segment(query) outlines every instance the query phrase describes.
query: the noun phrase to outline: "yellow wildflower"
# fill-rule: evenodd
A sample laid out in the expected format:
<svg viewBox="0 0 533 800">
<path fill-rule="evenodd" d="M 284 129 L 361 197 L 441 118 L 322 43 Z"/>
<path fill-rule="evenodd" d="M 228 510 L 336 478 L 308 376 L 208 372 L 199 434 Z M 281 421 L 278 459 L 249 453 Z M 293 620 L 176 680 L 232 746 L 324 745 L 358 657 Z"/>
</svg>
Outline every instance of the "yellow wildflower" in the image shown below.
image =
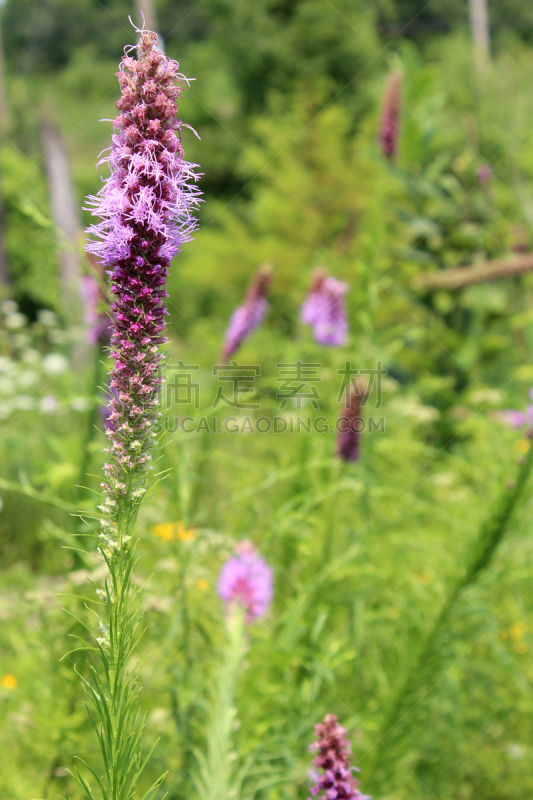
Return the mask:
<svg viewBox="0 0 533 800">
<path fill-rule="evenodd" d="M 199 578 L 196 584 L 197 589 L 201 591 L 204 591 L 208 589 L 209 585 L 208 581 L 205 579 L 201 578 L 200 580 Z"/>
<path fill-rule="evenodd" d="M 195 533 L 194 529 L 187 529 L 182 521 L 176 523 L 164 523 L 158 524 L 152 527 L 152 534 L 165 542 L 175 539 L 185 542 L 189 542 L 195 540 Z"/>
<path fill-rule="evenodd" d="M 516 441 L 514 446 L 517 449 L 519 453 L 523 455 L 527 453 L 529 449 L 530 445 L 530 441 L 523 439 L 521 439 Z"/>
<path fill-rule="evenodd" d="M 193 541 L 195 538 L 195 533 L 194 529 L 186 529 L 183 523 L 179 522 L 176 526 L 176 534 L 177 538 L 181 541 Z"/>
<path fill-rule="evenodd" d="M 527 630 L 527 626 L 523 621 L 519 621 L 514 623 L 511 627 L 510 631 L 510 635 L 513 640 L 521 639 L 524 634 Z"/>
<path fill-rule="evenodd" d="M 164 541 L 169 541 L 174 538 L 174 527 L 175 527 L 173 523 L 161 523 L 163 524 L 158 524 L 152 527 L 152 534 L 157 537 Z"/>
<path fill-rule="evenodd" d="M 5 689 L 11 690 L 15 689 L 18 683 L 17 678 L 11 674 L 7 674 L 2 677 L 1 684 Z"/>
</svg>

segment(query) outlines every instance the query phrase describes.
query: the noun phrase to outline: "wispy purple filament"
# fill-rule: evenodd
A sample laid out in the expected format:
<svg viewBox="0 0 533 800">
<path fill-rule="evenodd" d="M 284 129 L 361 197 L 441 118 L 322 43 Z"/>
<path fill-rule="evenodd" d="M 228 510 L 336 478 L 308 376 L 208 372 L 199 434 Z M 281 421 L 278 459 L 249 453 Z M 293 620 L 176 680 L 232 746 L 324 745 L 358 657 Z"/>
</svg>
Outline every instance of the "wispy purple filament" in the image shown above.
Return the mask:
<svg viewBox="0 0 533 800">
<path fill-rule="evenodd" d="M 218 584 L 218 593 L 227 606 L 236 603 L 245 609 L 246 615 L 246 621 L 250 623 L 257 618 L 265 614 L 271 602 L 273 593 L 272 582 L 272 570 L 249 542 L 241 542 L 236 549 L 236 554 L 226 562 L 221 571 Z"/>
</svg>

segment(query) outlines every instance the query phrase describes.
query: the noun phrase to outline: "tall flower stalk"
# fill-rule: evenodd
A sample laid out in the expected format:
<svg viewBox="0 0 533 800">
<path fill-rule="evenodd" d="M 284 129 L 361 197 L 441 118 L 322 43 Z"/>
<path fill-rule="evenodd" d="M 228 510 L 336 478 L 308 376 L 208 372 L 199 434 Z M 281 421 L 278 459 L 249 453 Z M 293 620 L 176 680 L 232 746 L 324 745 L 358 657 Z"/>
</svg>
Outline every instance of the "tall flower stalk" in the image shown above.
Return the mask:
<svg viewBox="0 0 533 800">
<path fill-rule="evenodd" d="M 87 231 L 94 237 L 87 248 L 107 269 L 114 299 L 111 349 L 114 365 L 111 374 L 110 423 L 106 430 L 109 440 L 103 490 L 101 529 L 97 535 L 99 551 L 108 567 L 104 588 L 96 591 L 101 601 L 98 616 L 99 632 L 94 645 L 88 647 L 89 677 L 82 680 L 96 711 L 92 715 L 104 763 L 103 775 L 88 766 L 104 800 L 131 800 L 135 797 L 136 785 L 146 762 L 141 757 L 142 720 L 139 716 L 136 687 L 138 672 L 129 666 L 140 623 L 139 597 L 131 582 L 135 558 L 135 523 L 147 486 L 158 411 L 163 356 L 159 347 L 164 343 L 165 287 L 169 263 L 197 226 L 191 212 L 199 200 L 194 166 L 184 161 L 179 134 L 181 124 L 177 118 L 178 97 L 186 81 L 178 72 L 178 64 L 160 51 L 156 34 L 142 30 L 135 59 L 127 51 L 117 72 L 121 92 L 110 152 L 100 163 L 109 163 L 110 176 L 97 196 L 89 197 L 89 207 L 100 220 Z M 87 779 L 77 769 L 76 778 L 91 800 L 96 797 Z M 152 797 L 162 779 L 158 779 L 142 798 Z"/>
</svg>

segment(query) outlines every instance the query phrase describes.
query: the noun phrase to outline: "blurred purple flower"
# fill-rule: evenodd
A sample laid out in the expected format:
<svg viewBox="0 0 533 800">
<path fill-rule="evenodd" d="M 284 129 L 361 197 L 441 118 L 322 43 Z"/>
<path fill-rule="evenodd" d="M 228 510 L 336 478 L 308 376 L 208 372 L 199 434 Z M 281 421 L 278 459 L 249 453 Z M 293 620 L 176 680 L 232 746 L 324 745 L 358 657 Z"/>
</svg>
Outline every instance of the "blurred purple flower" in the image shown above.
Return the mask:
<svg viewBox="0 0 533 800">
<path fill-rule="evenodd" d="M 527 406 L 524 412 L 521 412 L 517 410 L 505 410 L 500 413 L 500 419 L 511 427 L 516 428 L 527 426 L 533 430 L 533 388 L 531 388 L 529 393 L 532 403 Z"/>
<path fill-rule="evenodd" d="M 348 326 L 345 309 L 344 296 L 349 288 L 348 284 L 337 280 L 329 275 L 326 270 L 320 269 L 316 273 L 308 295 L 302 306 L 301 313 L 301 322 L 312 326 L 315 339 L 318 343 L 328 346 L 340 346 L 345 344 L 347 340 Z"/>
<path fill-rule="evenodd" d="M 250 542 L 244 541 L 239 543 L 235 549 L 235 555 L 226 562 L 221 571 L 217 588 L 220 596 L 228 607 L 235 602 L 245 608 L 247 624 L 265 614 L 271 602 L 273 593 L 272 581 L 273 577 L 272 569 L 261 557 Z"/>
<path fill-rule="evenodd" d="M 317 318 L 321 295 L 322 287 L 328 276 L 328 272 L 324 268 L 320 268 L 315 271 L 309 292 L 302 306 L 300 316 L 302 323 L 312 326 L 314 326 Z"/>
<path fill-rule="evenodd" d="M 105 402 L 99 405 L 99 411 L 104 427 L 105 431 L 115 432 L 115 422 L 117 419 L 117 415 L 113 408 L 111 401 L 117 397 L 117 389 L 113 386 L 108 392 Z"/>
<path fill-rule="evenodd" d="M 492 178 L 493 172 L 490 166 L 486 164 L 481 164 L 477 170 L 477 178 L 480 184 L 487 184 Z"/>
<path fill-rule="evenodd" d="M 262 322 L 268 309 L 268 303 L 266 298 L 272 277 L 272 268 L 266 264 L 259 268 L 247 292 L 244 304 L 238 307 L 232 315 L 225 337 L 222 353 L 224 360 L 228 359 L 236 352 L 243 342 Z"/>
<path fill-rule="evenodd" d="M 315 726 L 316 739 L 309 748 L 310 752 L 318 752 L 313 761 L 314 767 L 310 774 L 313 784 L 309 792 L 314 798 L 321 793 L 321 800 L 370 800 L 370 796 L 362 795 L 358 788 L 359 783 L 352 774 L 354 770 L 359 771 L 356 767 L 350 767 L 350 744 L 346 736 L 346 730 L 339 724 L 336 716 L 328 713 L 323 722 Z"/>
<path fill-rule="evenodd" d="M 96 280 L 92 275 L 88 274 L 83 276 L 82 280 L 81 291 L 85 314 L 85 323 L 87 326 L 87 339 L 90 345 L 94 345 L 98 343 L 102 345 L 109 345 L 113 330 L 113 324 L 108 309 L 109 305 L 104 293 Z"/>
<path fill-rule="evenodd" d="M 47 413 L 54 413 L 58 406 L 58 400 L 54 396 L 50 395 L 46 395 L 41 399 L 40 406 L 42 412 Z"/>
<path fill-rule="evenodd" d="M 402 77 L 401 73 L 394 71 L 389 76 L 386 87 L 382 113 L 380 129 L 378 138 L 382 153 L 390 162 L 394 161 L 397 154 L 399 134 L 399 130 L 401 106 L 401 89 Z"/>
<path fill-rule="evenodd" d="M 513 252 L 524 253 L 530 251 L 529 240 L 529 233 L 527 227 L 518 225 L 513 227 L 510 239 L 510 248 Z"/>
<path fill-rule="evenodd" d="M 361 384 L 354 380 L 352 384 L 338 422 L 337 455 L 340 459 L 346 462 L 354 462 L 358 460 L 360 449 L 360 438 L 362 406 L 366 397 L 367 387 L 363 387 Z"/>
</svg>

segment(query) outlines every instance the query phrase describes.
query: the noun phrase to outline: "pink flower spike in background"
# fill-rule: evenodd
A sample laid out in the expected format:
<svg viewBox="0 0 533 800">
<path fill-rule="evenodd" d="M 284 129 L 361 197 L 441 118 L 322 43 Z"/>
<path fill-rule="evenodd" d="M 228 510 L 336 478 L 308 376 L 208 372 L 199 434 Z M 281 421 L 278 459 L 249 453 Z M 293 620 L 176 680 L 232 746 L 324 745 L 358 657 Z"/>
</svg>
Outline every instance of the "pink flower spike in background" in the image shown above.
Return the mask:
<svg viewBox="0 0 533 800">
<path fill-rule="evenodd" d="M 81 292 L 85 311 L 85 321 L 87 328 L 87 339 L 90 345 L 95 345 L 99 343 L 103 346 L 110 344 L 113 328 L 113 324 L 109 312 L 105 310 L 105 307 L 110 308 L 104 293 L 97 281 L 92 275 L 88 274 L 82 276 Z"/>
<path fill-rule="evenodd" d="M 348 325 L 346 314 L 344 296 L 349 288 L 347 284 L 329 276 L 326 270 L 320 269 L 316 273 L 308 295 L 302 306 L 301 313 L 301 321 L 311 326 L 316 341 L 320 344 L 328 346 L 341 346 L 347 343 Z"/>
<path fill-rule="evenodd" d="M 268 302 L 266 298 L 272 277 L 272 267 L 266 263 L 258 269 L 246 295 L 245 302 L 235 310 L 231 318 L 225 337 L 222 353 L 224 360 L 229 359 L 239 348 L 245 339 L 261 324 L 268 310 Z"/>
<path fill-rule="evenodd" d="M 313 797 L 320 795 L 320 800 L 370 800 L 370 796 L 362 795 L 358 788 L 359 783 L 353 775 L 353 771 L 360 771 L 355 767 L 350 767 L 350 744 L 346 736 L 346 730 L 339 724 L 336 716 L 328 713 L 323 722 L 315 726 L 316 739 L 309 748 L 310 752 L 318 752 L 313 761 L 314 765 L 311 775 L 313 783 L 310 792 Z"/>
<path fill-rule="evenodd" d="M 401 90 L 402 76 L 400 72 L 395 71 L 390 74 L 387 82 L 381 120 L 380 130 L 378 139 L 381 150 L 384 156 L 391 162 L 395 160 L 398 148 L 400 118 L 401 108 Z"/>
<path fill-rule="evenodd" d="M 524 412 L 516 410 L 505 410 L 499 413 L 500 418 L 509 426 L 515 428 L 520 428 L 526 426 L 533 431 L 533 387 L 529 392 L 532 403 L 527 406 Z"/>
<path fill-rule="evenodd" d="M 354 462 L 359 459 L 360 449 L 360 442 L 362 423 L 362 407 L 367 396 L 368 387 L 363 385 L 362 381 L 358 382 L 354 380 L 347 395 L 345 403 L 341 411 L 338 424 L 337 449 L 337 456 L 342 460 L 346 462 Z"/>
<path fill-rule="evenodd" d="M 244 541 L 239 543 L 235 549 L 235 555 L 230 558 L 222 568 L 219 578 L 218 587 L 218 593 L 228 608 L 234 602 L 240 605 L 246 610 L 246 622 L 249 624 L 266 613 L 271 602 L 273 594 L 273 573 L 270 567 L 258 553 L 252 543 Z"/>
</svg>

